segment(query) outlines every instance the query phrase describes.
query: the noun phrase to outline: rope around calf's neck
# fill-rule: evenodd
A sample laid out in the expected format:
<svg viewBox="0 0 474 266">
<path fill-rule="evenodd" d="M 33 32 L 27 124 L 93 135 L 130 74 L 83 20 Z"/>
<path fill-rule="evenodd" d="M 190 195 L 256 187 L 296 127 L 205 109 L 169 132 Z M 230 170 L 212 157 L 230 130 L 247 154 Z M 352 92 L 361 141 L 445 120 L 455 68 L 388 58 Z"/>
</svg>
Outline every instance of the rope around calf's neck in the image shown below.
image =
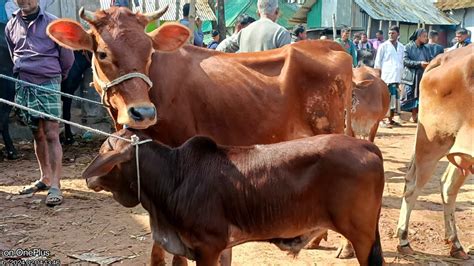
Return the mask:
<svg viewBox="0 0 474 266">
<path fill-rule="evenodd" d="M 135 147 L 137 174 L 137 194 L 139 202 L 141 202 L 141 193 L 140 172 L 139 153 L 139 145 L 153 141 L 151 140 L 153 139 L 149 139 L 141 141 L 140 141 L 138 136 L 136 135 L 131 136 L 131 138 L 132 143 L 130 144 Z"/>
</svg>

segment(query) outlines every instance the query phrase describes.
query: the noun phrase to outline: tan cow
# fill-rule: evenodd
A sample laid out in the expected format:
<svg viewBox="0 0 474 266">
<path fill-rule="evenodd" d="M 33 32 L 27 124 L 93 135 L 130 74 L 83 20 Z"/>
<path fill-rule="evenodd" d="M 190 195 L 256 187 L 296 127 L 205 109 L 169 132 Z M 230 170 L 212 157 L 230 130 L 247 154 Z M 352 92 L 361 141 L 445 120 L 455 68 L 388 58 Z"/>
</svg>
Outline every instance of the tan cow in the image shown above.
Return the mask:
<svg viewBox="0 0 474 266">
<path fill-rule="evenodd" d="M 442 194 L 444 209 L 445 228 L 446 232 L 445 238 L 450 245 L 450 256 L 461 259 L 469 259 L 469 256 L 465 253 L 457 236 L 454 214 L 456 195 L 466 179 L 468 171 L 472 173 L 472 159 L 474 147 L 473 137 L 474 133 L 474 115 L 473 111 L 474 93 L 474 47 L 470 45 L 438 56 L 430 64 L 426 70 L 420 86 L 420 102 L 418 128 L 416 138 L 415 151 L 405 179 L 405 193 L 403 198 L 397 232 L 399 239 L 398 251 L 405 254 L 413 254 L 413 249 L 409 246 L 408 235 L 408 227 L 410 214 L 414 207 L 417 198 L 423 187 L 429 180 L 433 173 L 438 161 L 450 152 L 449 159 L 464 170 L 459 172 L 451 163 L 441 178 Z"/>
<path fill-rule="evenodd" d="M 379 71 L 369 67 L 363 66 L 362 67 L 353 69 L 353 96 L 352 119 L 352 136 L 357 137 L 370 140 L 373 143 L 375 138 L 380 121 L 384 118 L 388 110 L 390 101 L 387 85 L 381 80 Z"/>
</svg>

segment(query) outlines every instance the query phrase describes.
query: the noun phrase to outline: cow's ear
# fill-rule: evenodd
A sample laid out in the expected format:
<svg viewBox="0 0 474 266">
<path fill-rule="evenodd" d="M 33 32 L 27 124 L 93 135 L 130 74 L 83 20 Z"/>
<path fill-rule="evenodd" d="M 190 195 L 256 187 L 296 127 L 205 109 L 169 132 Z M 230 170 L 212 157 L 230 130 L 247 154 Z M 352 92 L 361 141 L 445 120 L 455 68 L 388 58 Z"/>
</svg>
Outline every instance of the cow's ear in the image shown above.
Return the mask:
<svg viewBox="0 0 474 266">
<path fill-rule="evenodd" d="M 47 33 L 50 37 L 52 39 L 60 45 L 67 48 L 74 50 L 86 50 L 93 51 L 93 40 L 91 35 L 85 31 L 81 25 L 77 22 L 72 20 L 66 19 L 60 19 L 52 22 L 48 25 L 47 29 Z"/>
<path fill-rule="evenodd" d="M 154 49 L 160 51 L 169 52 L 174 51 L 178 49 L 188 42 L 189 38 L 191 34 L 190 30 L 186 27 L 178 23 L 167 23 L 162 26 L 147 34 L 152 38 Z"/>
<path fill-rule="evenodd" d="M 119 151 L 112 151 L 102 154 L 100 154 L 94 158 L 94 159 L 84 171 L 82 175 L 85 179 L 92 177 L 99 177 L 107 175 L 113 168 L 119 164 L 127 161 L 132 158 L 132 153 L 131 149 L 125 149 L 125 151 L 117 152 Z"/>
<path fill-rule="evenodd" d="M 373 80 L 367 80 L 357 81 L 353 80 L 352 83 L 353 83 L 353 87 L 366 87 L 372 84 L 373 82 Z"/>
</svg>

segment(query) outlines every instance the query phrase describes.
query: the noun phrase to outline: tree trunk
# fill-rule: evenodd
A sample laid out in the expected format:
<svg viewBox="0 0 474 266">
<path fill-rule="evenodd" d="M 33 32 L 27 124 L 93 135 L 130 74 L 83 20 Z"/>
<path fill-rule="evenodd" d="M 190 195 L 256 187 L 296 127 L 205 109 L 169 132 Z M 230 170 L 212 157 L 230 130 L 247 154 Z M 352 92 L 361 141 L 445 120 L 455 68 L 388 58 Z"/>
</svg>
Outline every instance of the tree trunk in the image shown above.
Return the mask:
<svg viewBox="0 0 474 266">
<path fill-rule="evenodd" d="M 216 13 L 217 15 L 216 10 L 216 1 L 214 0 L 208 0 L 208 4 L 215 15 Z M 217 21 L 211 21 L 212 27 L 213 30 L 218 28 Z"/>
<path fill-rule="evenodd" d="M 224 40 L 226 37 L 226 28 L 225 15 L 225 11 L 224 0 L 217 0 L 218 8 L 218 28 L 220 35 L 220 40 Z"/>
</svg>

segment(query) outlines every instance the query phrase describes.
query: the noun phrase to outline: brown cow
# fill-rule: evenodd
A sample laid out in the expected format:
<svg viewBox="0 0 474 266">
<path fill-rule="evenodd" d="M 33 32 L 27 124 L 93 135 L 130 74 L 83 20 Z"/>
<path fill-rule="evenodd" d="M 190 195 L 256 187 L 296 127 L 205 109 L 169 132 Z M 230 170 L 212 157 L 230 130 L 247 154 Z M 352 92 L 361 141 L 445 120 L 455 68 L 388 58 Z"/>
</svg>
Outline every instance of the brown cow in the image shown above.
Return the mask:
<svg viewBox="0 0 474 266">
<path fill-rule="evenodd" d="M 448 159 L 460 167 L 462 171 L 457 171 L 451 163 L 441 178 L 442 194 L 446 235 L 445 233 L 446 242 L 450 244 L 450 256 L 462 259 L 469 259 L 462 246 L 457 236 L 454 213 L 457 193 L 465 181 L 468 173 L 472 171 L 472 157 L 474 153 L 474 116 L 473 112 L 474 86 L 474 61 L 473 44 L 438 56 L 430 63 L 425 71 L 420 87 L 420 98 L 419 117 L 414 154 L 405 179 L 405 188 L 398 225 L 399 244 L 398 248 L 399 252 L 407 254 L 414 254 L 408 240 L 408 227 L 410 214 L 414 207 L 417 198 L 423 187 L 429 180 L 433 173 L 437 163 L 444 156 L 449 153 Z"/>
<path fill-rule="evenodd" d="M 346 132 L 350 132 L 351 81 L 352 77 L 351 58 L 338 44 L 328 41 L 303 42 L 266 52 L 242 54 L 226 54 L 190 46 L 181 47 L 186 43 L 190 33 L 188 29 L 178 24 L 168 23 L 149 34 L 144 34 L 144 28 L 149 20 L 154 20 L 165 11 L 152 16 L 131 13 L 127 8 L 112 8 L 94 13 L 81 10 L 80 16 L 90 24 L 91 30 L 87 33 L 78 22 L 61 19 L 54 22 L 48 27 L 48 34 L 61 45 L 74 49 L 85 49 L 93 52 L 95 73 L 94 78 L 96 89 L 103 96 L 104 102 L 110 105 L 110 111 L 119 128 L 124 124 L 139 129 L 148 127 L 147 132 L 152 138 L 172 146 L 178 146 L 197 134 L 210 136 L 219 143 L 230 145 L 246 145 L 272 143 L 326 133 L 342 133 L 344 129 L 344 110 L 346 110 L 348 125 Z M 104 90 L 106 81 L 117 81 L 110 89 Z M 125 76 L 130 79 L 116 79 L 126 74 L 135 72 L 142 73 Z M 163 254 L 157 250 L 152 254 Z M 148 94 L 150 84 L 154 85 Z M 151 81 L 143 75 L 149 75 Z"/>
<path fill-rule="evenodd" d="M 380 121 L 386 116 L 389 108 L 390 98 L 387 86 L 383 80 L 381 79 L 378 71 L 370 67 L 362 66 L 362 67 L 353 69 L 354 78 L 353 91 L 352 124 L 352 135 L 366 139 L 368 138 L 372 143 L 374 141 Z"/>
<path fill-rule="evenodd" d="M 220 146 L 208 137 L 193 137 L 178 148 L 171 148 L 158 142 L 150 142 L 139 145 L 138 155 L 141 159 L 139 168 L 140 178 L 138 182 L 135 147 L 128 142 L 111 137 L 101 146 L 100 153 L 82 173 L 90 189 L 111 191 L 116 201 L 129 208 L 141 203 L 149 213 L 155 241 L 159 241 L 168 252 L 195 260 L 198 265 L 212 266 L 217 265 L 219 256 L 223 250 L 250 241 L 268 241 L 275 244 L 281 249 L 295 255 L 317 234 L 327 228 L 340 233 L 352 242 L 360 265 L 382 265 L 383 261 L 378 225 L 384 184 L 384 174 L 382 154 L 378 148 L 370 142 L 343 135 L 323 135 L 274 144 L 240 147 Z M 128 139 L 134 132 L 123 130 L 116 134 Z M 142 140 L 148 137 L 138 134 Z"/>
</svg>

